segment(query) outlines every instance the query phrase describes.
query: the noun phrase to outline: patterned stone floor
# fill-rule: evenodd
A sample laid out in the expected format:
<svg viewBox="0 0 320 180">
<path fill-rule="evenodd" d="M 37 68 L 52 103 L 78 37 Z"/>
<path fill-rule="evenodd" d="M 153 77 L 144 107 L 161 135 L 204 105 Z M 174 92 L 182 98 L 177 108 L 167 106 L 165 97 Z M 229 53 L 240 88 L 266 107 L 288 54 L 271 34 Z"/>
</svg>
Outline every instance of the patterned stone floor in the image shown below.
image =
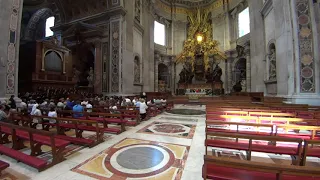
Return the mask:
<svg viewBox="0 0 320 180">
<path fill-rule="evenodd" d="M 203 144 L 205 137 L 204 131 L 205 127 L 205 116 L 179 116 L 164 113 L 147 121 L 135 127 L 127 128 L 127 131 L 119 135 L 115 135 L 105 134 L 106 138 L 105 142 L 92 148 L 86 148 L 70 147 L 70 152 L 66 158 L 67 160 L 40 173 L 37 170 L 22 163 L 18 163 L 13 159 L 0 154 L 0 159 L 10 163 L 10 167 L 3 172 L 3 176 L 0 177 L 0 180 L 18 180 L 22 179 L 43 180 L 76 180 L 107 179 L 123 180 L 126 179 L 147 180 L 145 179 L 162 180 L 170 179 L 175 180 L 195 180 L 202 179 L 202 172 L 203 156 L 205 152 L 205 148 Z M 176 108 L 190 108 L 194 109 L 205 110 L 205 107 L 193 106 L 188 107 L 181 105 L 176 105 Z M 49 156 L 43 155 L 43 158 L 50 158 Z"/>
<path fill-rule="evenodd" d="M 4 171 L 0 180 L 23 180 L 27 179 L 38 180 L 86 180 L 99 179 L 128 180 L 168 180 L 202 180 L 202 174 L 203 156 L 205 152 L 204 142 L 205 138 L 205 116 L 182 116 L 165 113 L 146 121 L 135 127 L 127 128 L 127 131 L 119 135 L 104 134 L 106 138 L 105 142 L 92 148 L 88 148 L 70 147 L 70 152 L 65 161 L 40 173 L 35 169 L 28 166 L 22 163 L 18 163 L 14 160 L 6 156 L 0 155 L 0 159 L 10 163 L 10 167 Z M 273 163 L 278 164 L 291 164 L 292 160 L 289 156 L 252 152 L 252 161 Z M 246 159 L 246 152 L 225 149 L 209 148 L 208 154 L 244 160 Z M 206 106 L 193 106 L 175 105 L 175 108 L 204 110 Z M 316 166 L 320 167 L 320 159 L 316 158 L 309 158 L 306 166 Z M 51 158 L 44 155 L 44 158 Z"/>
</svg>

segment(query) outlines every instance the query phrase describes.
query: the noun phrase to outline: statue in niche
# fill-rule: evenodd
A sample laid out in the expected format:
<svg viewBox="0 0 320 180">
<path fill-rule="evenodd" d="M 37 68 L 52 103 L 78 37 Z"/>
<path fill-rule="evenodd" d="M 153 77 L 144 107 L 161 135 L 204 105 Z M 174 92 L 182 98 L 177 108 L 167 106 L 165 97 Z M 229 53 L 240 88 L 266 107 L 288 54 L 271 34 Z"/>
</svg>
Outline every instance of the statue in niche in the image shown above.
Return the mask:
<svg viewBox="0 0 320 180">
<path fill-rule="evenodd" d="M 205 75 L 206 81 L 206 83 L 211 83 L 213 80 L 213 71 L 210 69 L 212 68 L 208 68 Z"/>
<path fill-rule="evenodd" d="M 81 73 L 74 65 L 73 67 L 73 77 L 76 81 L 78 83 L 80 79 L 79 77 Z"/>
<path fill-rule="evenodd" d="M 241 83 L 241 85 L 243 90 L 246 90 L 246 80 L 242 80 Z"/>
<path fill-rule="evenodd" d="M 88 86 L 91 87 L 93 87 L 94 76 L 94 72 L 92 67 L 90 67 L 89 73 L 87 74 L 89 74 L 87 78 L 88 82 L 89 82 Z"/>
<path fill-rule="evenodd" d="M 191 67 L 190 67 L 186 64 L 183 68 L 179 74 L 180 77 L 179 82 L 180 83 L 190 83 L 191 85 L 192 81 L 192 80 L 194 76 L 191 70 Z"/>
<path fill-rule="evenodd" d="M 222 74 L 222 70 L 219 66 L 218 63 L 213 71 L 213 81 L 216 82 L 222 82 L 221 79 Z"/>
<path fill-rule="evenodd" d="M 241 81 L 238 81 L 233 87 L 233 91 L 236 92 L 241 92 L 242 90 L 242 88 Z"/>
<path fill-rule="evenodd" d="M 271 52 L 268 57 L 269 59 L 269 80 L 276 80 L 276 55 L 275 48 L 271 48 L 273 49 L 270 49 L 270 53 Z"/>
</svg>

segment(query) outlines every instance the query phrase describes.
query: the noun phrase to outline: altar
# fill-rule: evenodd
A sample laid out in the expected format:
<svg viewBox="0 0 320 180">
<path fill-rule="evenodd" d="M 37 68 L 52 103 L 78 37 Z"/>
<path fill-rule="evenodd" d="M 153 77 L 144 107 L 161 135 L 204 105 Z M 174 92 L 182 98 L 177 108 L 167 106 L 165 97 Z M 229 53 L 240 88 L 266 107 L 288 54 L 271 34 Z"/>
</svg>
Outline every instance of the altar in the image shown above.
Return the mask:
<svg viewBox="0 0 320 180">
<path fill-rule="evenodd" d="M 179 79 L 176 87 L 176 95 L 187 95 L 189 98 L 194 99 L 205 96 L 221 95 L 224 94 L 223 83 L 221 79 L 223 71 L 219 65 L 222 61 L 227 59 L 224 52 L 220 51 L 218 47 L 220 42 L 212 39 L 212 29 L 210 15 L 210 11 L 200 11 L 200 9 L 197 9 L 188 14 L 188 18 L 190 25 L 188 32 L 188 37 L 184 44 L 182 52 L 176 57 L 175 63 L 181 66 L 182 64 L 182 68 L 179 74 Z"/>
<path fill-rule="evenodd" d="M 178 84 L 176 95 L 187 95 L 187 96 L 191 94 L 200 94 L 198 93 L 204 94 L 204 96 L 220 95 L 224 94 L 223 83 L 215 82 L 211 83 L 195 84 Z"/>
</svg>

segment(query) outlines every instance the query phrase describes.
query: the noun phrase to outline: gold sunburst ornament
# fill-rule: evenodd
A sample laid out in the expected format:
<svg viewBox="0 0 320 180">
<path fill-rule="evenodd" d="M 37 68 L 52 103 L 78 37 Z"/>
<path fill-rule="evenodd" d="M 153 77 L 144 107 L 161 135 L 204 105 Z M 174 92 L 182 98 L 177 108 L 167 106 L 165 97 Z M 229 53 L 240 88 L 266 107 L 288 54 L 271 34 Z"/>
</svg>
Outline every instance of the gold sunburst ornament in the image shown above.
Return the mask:
<svg viewBox="0 0 320 180">
<path fill-rule="evenodd" d="M 209 69 L 209 57 L 213 57 L 216 60 L 225 60 L 226 58 L 225 54 L 218 49 L 219 42 L 212 39 L 212 27 L 209 14 L 209 11 L 202 9 L 198 8 L 193 10 L 188 13 L 188 19 L 189 23 L 188 36 L 187 40 L 184 42 L 183 51 L 178 55 L 176 59 L 176 63 L 184 63 L 189 62 L 192 66 L 192 70 L 194 71 L 195 56 L 198 54 L 203 54 L 204 59 L 205 69 Z"/>
</svg>

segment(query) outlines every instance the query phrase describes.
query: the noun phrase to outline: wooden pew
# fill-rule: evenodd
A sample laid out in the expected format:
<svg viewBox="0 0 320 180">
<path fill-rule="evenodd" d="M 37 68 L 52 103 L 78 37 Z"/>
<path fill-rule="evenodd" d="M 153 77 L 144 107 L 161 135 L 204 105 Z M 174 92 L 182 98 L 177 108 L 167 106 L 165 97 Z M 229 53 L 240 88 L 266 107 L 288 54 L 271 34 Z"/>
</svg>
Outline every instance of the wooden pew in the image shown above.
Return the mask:
<svg viewBox="0 0 320 180">
<path fill-rule="evenodd" d="M 319 144 L 320 146 L 320 140 L 305 140 L 304 145 L 302 160 L 300 164 L 303 166 L 305 166 L 307 160 L 305 159 L 309 156 L 310 157 L 316 157 L 320 158 L 320 149 Z M 309 146 L 310 144 L 311 146 L 311 147 Z M 316 145 L 318 146 L 313 146 Z"/>
<path fill-rule="evenodd" d="M 32 121 L 32 118 L 39 118 L 43 119 L 42 130 L 49 131 L 51 127 L 55 127 L 58 134 L 56 137 L 60 139 L 66 140 L 69 141 L 74 144 L 82 145 L 90 147 L 90 148 L 103 142 L 103 138 L 104 132 L 109 132 L 109 129 L 104 128 L 99 126 L 99 123 L 96 121 L 86 120 L 71 118 L 51 118 L 53 117 L 48 118 L 47 116 L 29 116 L 31 117 L 30 121 Z M 84 131 L 88 131 L 95 132 L 96 134 L 96 139 L 94 140 L 86 138 L 85 139 L 82 135 Z M 66 129 L 74 129 L 76 137 L 67 136 L 65 133 Z M 55 123 L 51 123 L 45 120 L 44 119 L 51 119 L 56 121 Z"/>
<path fill-rule="evenodd" d="M 235 133 L 242 134 L 255 135 L 272 136 L 274 135 L 273 130 L 274 132 L 274 125 L 272 124 L 262 124 L 250 123 L 234 122 L 216 121 L 206 121 L 206 132 L 218 132 Z M 232 126 L 236 126 L 236 129 L 234 130 L 230 129 L 226 129 L 214 127 L 209 127 L 214 125 L 217 126 L 225 126 L 223 125 Z M 250 127 L 254 127 L 255 129 L 255 131 L 244 130 L 240 130 L 239 127 L 241 126 Z M 268 128 L 269 130 L 269 132 L 263 132 L 259 131 L 260 129 L 260 127 Z M 236 141 L 238 140 L 237 138 Z"/>
<path fill-rule="evenodd" d="M 83 118 L 83 119 L 92 120 L 102 123 L 103 123 L 104 127 L 107 131 L 105 132 L 109 132 L 118 134 L 125 131 L 125 126 L 128 121 L 123 119 L 123 118 L 122 114 L 118 114 L 112 113 L 114 114 L 108 113 L 87 113 Z M 112 128 L 108 127 L 108 124 L 120 124 L 120 129 L 116 128 Z"/>
<path fill-rule="evenodd" d="M 103 124 L 106 131 L 106 132 L 119 134 L 120 133 L 125 131 L 125 125 L 127 122 L 127 121 L 123 119 L 121 114 L 120 112 L 118 113 L 95 112 L 87 113 L 89 112 L 84 112 L 78 113 L 80 112 L 66 111 L 59 111 L 58 116 L 63 117 L 69 118 L 73 118 L 75 114 L 81 114 L 81 117 L 77 117 L 76 119 L 89 120 L 93 120 Z M 108 124 L 112 124 L 110 123 L 116 124 L 120 124 L 120 129 L 116 128 L 110 128 L 109 129 Z"/>
<path fill-rule="evenodd" d="M 252 179 L 253 180 L 313 180 L 320 179 L 320 172 L 319 168 L 313 167 L 292 166 L 288 165 L 278 164 L 272 164 L 260 162 L 252 162 L 221 157 L 208 156 L 206 155 L 204 156 L 203 177 L 204 179 L 227 180 L 231 179 L 244 180 Z"/>
<path fill-rule="evenodd" d="M 259 152 L 279 154 L 284 154 L 292 156 L 296 159 L 293 163 L 295 165 L 300 163 L 302 151 L 302 144 L 303 140 L 298 138 L 288 138 L 284 137 L 266 136 L 248 135 L 233 133 L 210 132 L 206 133 L 205 147 L 206 145 L 206 156 L 207 154 L 207 147 L 227 148 L 228 149 L 242 150 L 247 152 L 247 160 L 251 160 L 251 151 Z M 215 137 L 231 138 L 238 139 L 244 139 L 249 140 L 245 142 L 233 141 L 223 140 L 209 139 L 208 136 Z M 296 143 L 295 147 L 276 146 L 277 141 L 285 142 Z M 274 142 L 276 143 L 266 144 L 267 145 L 253 143 L 254 140 L 265 141 L 270 142 Z"/>
<path fill-rule="evenodd" d="M 317 131 L 320 131 L 320 127 L 318 126 L 307 126 L 282 124 L 278 124 L 276 125 L 275 126 L 275 131 L 274 135 L 276 136 L 287 137 L 300 138 L 306 140 L 310 139 L 313 140 L 319 140 L 320 138 L 317 134 Z M 294 133 L 288 133 L 289 129 L 290 130 L 294 132 L 301 131 L 301 130 L 310 131 L 310 134 Z M 281 129 L 285 130 L 285 133 L 279 133 L 279 129 Z"/>
<path fill-rule="evenodd" d="M 0 145 L 0 154 L 3 154 L 33 167 L 41 171 L 58 163 L 65 159 L 63 155 L 65 148 L 70 142 L 56 138 L 56 133 L 44 131 L 26 127 L 19 126 L 7 123 L 0 122 L 0 126 L 1 140 L 2 144 L 9 142 L 7 135 L 11 135 L 12 137 L 13 148 L 12 149 L 3 145 Z M 41 153 L 41 145 L 47 145 L 51 147 L 52 157 L 52 162 L 48 162 L 42 159 L 35 157 Z M 22 153 L 24 152 L 17 151 L 24 147 L 21 140 L 27 140 L 30 142 L 31 154 L 29 155 Z"/>
<path fill-rule="evenodd" d="M 11 165 L 8 163 L 0 160 L 0 178 L 2 175 L 2 171 L 9 167 Z"/>
</svg>

